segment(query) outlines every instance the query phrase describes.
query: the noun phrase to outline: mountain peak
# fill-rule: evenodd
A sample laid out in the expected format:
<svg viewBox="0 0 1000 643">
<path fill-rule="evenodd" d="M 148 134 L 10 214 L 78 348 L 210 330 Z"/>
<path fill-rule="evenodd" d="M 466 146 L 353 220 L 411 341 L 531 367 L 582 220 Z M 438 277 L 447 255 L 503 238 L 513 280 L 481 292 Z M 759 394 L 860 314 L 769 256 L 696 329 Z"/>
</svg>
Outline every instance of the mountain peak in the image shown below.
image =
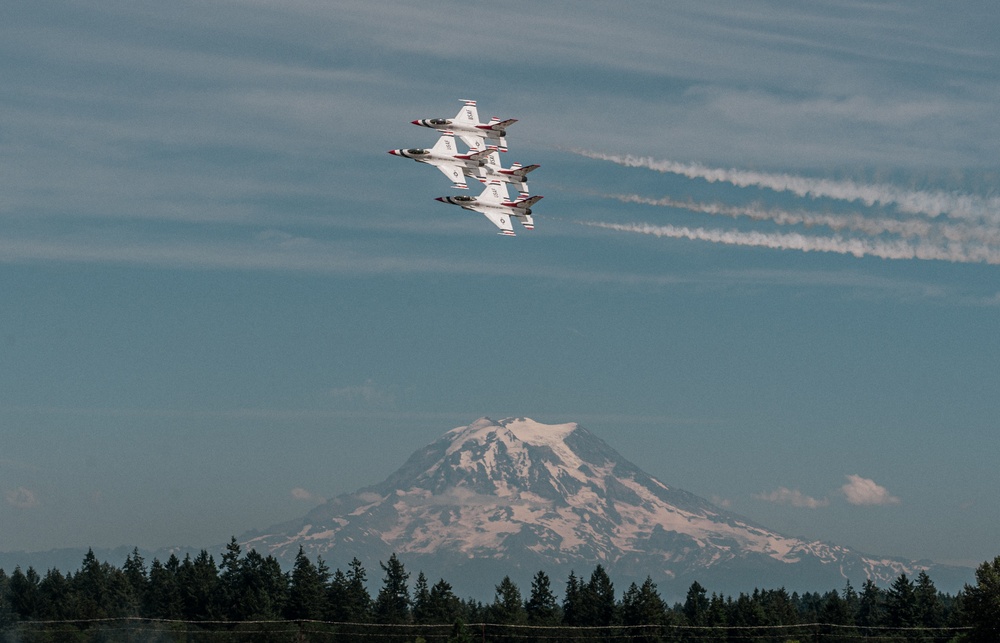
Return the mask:
<svg viewBox="0 0 1000 643">
<path fill-rule="evenodd" d="M 784 536 L 729 513 L 686 491 L 672 488 L 642 471 L 577 423 L 546 424 L 527 418 L 509 418 L 498 421 L 485 417 L 446 432 L 441 438 L 414 453 L 402 467 L 382 483 L 334 499 L 310 512 L 303 520 L 281 525 L 247 541 L 247 545 L 291 559 L 301 545 L 310 554 L 339 559 L 384 560 L 392 553 L 423 560 L 433 570 L 462 569 L 479 577 L 486 563 L 515 577 L 518 571 L 585 569 L 598 563 L 625 578 L 641 582 L 649 574 L 661 585 L 698 577 L 702 582 L 721 577 L 737 583 L 752 572 L 755 584 L 795 587 L 811 576 L 825 579 L 821 587 L 837 586 L 852 574 L 887 581 L 925 567 L 897 560 L 872 559 L 841 547 Z"/>
</svg>

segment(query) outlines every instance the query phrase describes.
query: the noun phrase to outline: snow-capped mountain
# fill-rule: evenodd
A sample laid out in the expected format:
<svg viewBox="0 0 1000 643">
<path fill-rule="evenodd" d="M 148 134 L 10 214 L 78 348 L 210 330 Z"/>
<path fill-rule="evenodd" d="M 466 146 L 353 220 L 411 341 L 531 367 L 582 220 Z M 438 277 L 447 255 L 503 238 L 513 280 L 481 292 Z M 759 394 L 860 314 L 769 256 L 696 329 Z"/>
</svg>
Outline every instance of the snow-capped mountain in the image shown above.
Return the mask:
<svg viewBox="0 0 1000 643">
<path fill-rule="evenodd" d="M 942 587 L 936 573 L 964 575 L 965 571 L 895 559 L 873 558 L 830 544 L 784 536 L 726 511 L 686 491 L 669 487 L 624 459 L 607 444 L 577 424 L 546 425 L 524 418 L 498 421 L 483 418 L 465 427 L 455 428 L 411 456 L 401 469 L 380 484 L 338 497 L 313 510 L 304 518 L 243 539 L 245 545 L 289 561 L 301 545 L 310 557 L 321 556 L 333 567 L 343 567 L 356 555 L 376 577 L 379 563 L 395 552 L 410 570 L 424 570 L 430 578 L 443 577 L 458 588 L 488 599 L 502 576 L 508 575 L 526 589 L 532 575 L 541 568 L 555 581 L 563 581 L 571 569 L 584 578 L 600 563 L 621 587 L 651 575 L 667 596 L 681 595 L 694 579 L 713 591 L 735 592 L 770 586 L 815 591 L 842 588 L 848 579 L 857 587 L 868 577 L 886 585 L 904 572 L 911 576 L 926 568 Z"/>
</svg>

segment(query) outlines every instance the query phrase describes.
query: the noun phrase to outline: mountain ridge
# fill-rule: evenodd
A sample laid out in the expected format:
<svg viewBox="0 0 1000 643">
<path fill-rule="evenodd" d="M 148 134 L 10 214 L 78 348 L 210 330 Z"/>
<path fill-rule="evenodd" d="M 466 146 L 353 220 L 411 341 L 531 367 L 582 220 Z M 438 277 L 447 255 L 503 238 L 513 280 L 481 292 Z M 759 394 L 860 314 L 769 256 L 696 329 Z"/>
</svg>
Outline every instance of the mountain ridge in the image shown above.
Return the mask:
<svg viewBox="0 0 1000 643">
<path fill-rule="evenodd" d="M 690 492 L 668 486 L 622 457 L 608 444 L 576 423 L 546 425 L 524 417 L 495 421 L 485 417 L 463 427 L 456 427 L 412 454 L 402 466 L 382 482 L 336 497 L 303 517 L 242 538 L 245 545 L 287 561 L 302 546 L 306 554 L 346 561 L 355 556 L 364 562 L 385 560 L 394 552 L 409 564 L 489 597 L 491 585 L 505 574 L 524 584 L 538 568 L 552 574 L 603 566 L 621 582 L 641 582 L 648 575 L 669 593 L 681 591 L 694 580 L 730 592 L 747 591 L 755 587 L 782 586 L 811 591 L 830 589 L 869 578 L 885 586 L 902 573 L 912 576 L 922 569 L 949 576 L 941 586 L 972 576 L 971 571 L 898 558 L 869 556 L 827 542 L 785 536 L 726 510 Z"/>
</svg>

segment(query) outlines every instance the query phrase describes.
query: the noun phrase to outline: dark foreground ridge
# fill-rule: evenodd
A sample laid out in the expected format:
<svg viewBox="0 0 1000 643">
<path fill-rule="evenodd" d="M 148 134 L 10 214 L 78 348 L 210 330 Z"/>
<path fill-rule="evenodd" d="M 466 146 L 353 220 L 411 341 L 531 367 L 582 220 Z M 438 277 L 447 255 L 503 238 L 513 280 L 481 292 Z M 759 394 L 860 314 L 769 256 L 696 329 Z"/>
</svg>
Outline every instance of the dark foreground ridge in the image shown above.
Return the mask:
<svg viewBox="0 0 1000 643">
<path fill-rule="evenodd" d="M 903 573 L 885 590 L 869 580 L 857 591 L 848 582 L 843 589 L 789 594 L 784 588 L 759 590 L 733 598 L 692 583 L 683 602 L 667 605 L 651 579 L 618 593 L 605 569 L 599 564 L 586 579 L 571 572 L 559 598 L 544 570 L 536 573 L 526 594 L 507 576 L 496 585 L 492 603 L 459 598 L 444 578 L 431 585 L 421 571 L 414 580 L 395 553 L 380 565 L 383 575 L 379 591 L 373 598 L 367 588 L 367 570 L 354 558 L 346 570 L 331 571 L 321 559 L 313 562 L 300 550 L 291 572 L 283 572 L 275 557 L 243 550 L 234 537 L 218 562 L 205 551 L 181 560 L 172 555 L 165 563 L 155 558 L 149 567 L 135 549 L 121 569 L 100 561 L 89 551 L 78 571 L 65 574 L 52 568 L 41 578 L 33 568 L 0 571 L 0 641 L 133 641 L 137 640 L 316 641 L 530 641 L 562 640 L 683 641 L 720 640 L 745 641 L 852 641 L 887 640 L 936 642 L 959 641 L 996 641 L 1000 628 L 1000 556 L 976 569 L 976 582 L 954 596 L 939 592 L 926 572 L 911 580 Z"/>
</svg>

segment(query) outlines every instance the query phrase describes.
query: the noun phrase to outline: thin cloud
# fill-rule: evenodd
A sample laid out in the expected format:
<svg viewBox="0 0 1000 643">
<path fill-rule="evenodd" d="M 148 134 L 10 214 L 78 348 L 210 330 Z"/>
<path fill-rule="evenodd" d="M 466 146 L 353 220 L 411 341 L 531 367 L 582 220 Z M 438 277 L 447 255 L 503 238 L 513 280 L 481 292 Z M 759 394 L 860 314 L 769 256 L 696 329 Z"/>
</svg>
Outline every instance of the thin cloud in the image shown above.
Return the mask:
<svg viewBox="0 0 1000 643">
<path fill-rule="evenodd" d="M 712 503 L 719 507 L 726 508 L 731 508 L 732 504 L 732 501 L 726 498 L 717 495 L 713 495 L 710 499 Z"/>
<path fill-rule="evenodd" d="M 776 504 L 784 504 L 799 508 L 815 509 L 828 506 L 829 500 L 825 498 L 821 499 L 813 498 L 804 494 L 798 490 L 794 490 L 784 487 L 780 487 L 774 491 L 767 493 L 753 494 L 753 498 Z"/>
<path fill-rule="evenodd" d="M 365 407 L 391 407 L 395 405 L 396 399 L 393 393 L 376 384 L 373 380 L 369 379 L 360 385 L 335 388 L 330 390 L 330 395 L 338 402 L 361 405 Z"/>
<path fill-rule="evenodd" d="M 879 485 L 872 480 L 864 478 L 858 475 L 847 475 L 848 482 L 840 488 L 850 504 L 861 506 L 879 506 L 899 504 L 902 500 L 890 494 L 886 488 Z"/>
<path fill-rule="evenodd" d="M 15 489 L 4 492 L 4 497 L 7 504 L 13 507 L 21 509 L 28 509 L 37 507 L 40 503 L 36 492 L 22 486 Z"/>
<path fill-rule="evenodd" d="M 326 502 L 324 498 L 315 494 L 304 488 L 300 487 L 296 487 L 291 490 L 290 494 L 294 500 L 305 502 L 314 502 L 319 503 Z"/>
</svg>

